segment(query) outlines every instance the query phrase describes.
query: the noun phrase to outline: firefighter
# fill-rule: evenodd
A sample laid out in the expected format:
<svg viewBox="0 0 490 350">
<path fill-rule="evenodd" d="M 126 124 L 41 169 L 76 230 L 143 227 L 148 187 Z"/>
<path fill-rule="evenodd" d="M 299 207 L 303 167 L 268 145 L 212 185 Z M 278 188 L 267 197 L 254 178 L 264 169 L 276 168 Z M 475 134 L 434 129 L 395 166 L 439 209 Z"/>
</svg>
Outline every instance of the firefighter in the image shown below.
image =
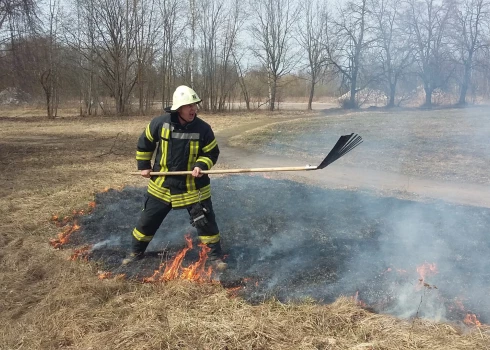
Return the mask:
<svg viewBox="0 0 490 350">
<path fill-rule="evenodd" d="M 222 254 L 219 231 L 212 205 L 211 196 L 210 180 L 207 174 L 202 174 L 201 170 L 208 170 L 216 164 L 220 152 L 212 129 L 209 124 L 197 117 L 197 105 L 201 100 L 193 89 L 186 86 L 178 86 L 174 93 L 171 108 L 164 114 L 153 119 L 148 125 L 138 140 L 136 156 L 137 164 L 142 176 L 150 179 L 142 211 L 138 222 L 132 233 L 132 247 L 130 255 L 122 261 L 124 265 L 143 258 L 144 252 L 168 213 L 173 209 L 186 209 L 189 214 L 191 223 L 197 230 L 198 236 L 201 242 L 209 247 L 208 260 L 219 270 L 224 270 L 227 266 L 222 260 Z M 184 175 L 150 176 L 150 172 L 183 171 L 192 171 L 192 175 Z M 152 168 L 151 160 L 155 156 Z"/>
</svg>

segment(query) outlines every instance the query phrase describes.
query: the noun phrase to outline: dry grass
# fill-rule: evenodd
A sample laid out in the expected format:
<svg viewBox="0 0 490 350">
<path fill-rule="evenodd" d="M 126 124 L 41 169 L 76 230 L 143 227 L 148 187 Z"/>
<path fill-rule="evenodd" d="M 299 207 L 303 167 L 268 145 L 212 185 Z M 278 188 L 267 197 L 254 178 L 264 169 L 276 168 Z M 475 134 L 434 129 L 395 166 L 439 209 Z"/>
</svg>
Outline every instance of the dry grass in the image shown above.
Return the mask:
<svg viewBox="0 0 490 350">
<path fill-rule="evenodd" d="M 129 185 L 141 185 L 140 178 L 128 175 L 134 168 L 134 144 L 150 118 L 107 119 L 87 119 L 69 118 L 50 121 L 38 118 L 0 118 L 1 185 L 0 190 L 0 294 L 0 349 L 310 349 L 486 349 L 490 343 L 489 329 L 484 327 L 463 333 L 452 326 L 417 320 L 408 323 L 389 316 L 374 314 L 362 309 L 349 299 L 341 298 L 331 305 L 323 306 L 310 303 L 299 305 L 286 305 L 271 300 L 253 307 L 217 285 L 201 285 L 177 281 L 155 285 L 133 283 L 120 279 L 97 280 L 97 265 L 66 261 L 71 252 L 53 249 L 47 244 L 60 230 L 48 221 L 53 214 L 68 215 L 75 209 L 85 209 L 95 193 L 105 188 L 119 188 Z M 217 132 L 224 134 L 262 121 L 263 115 L 244 115 L 232 118 L 226 115 L 206 117 Z M 277 114 L 272 119 L 292 118 Z"/>
</svg>

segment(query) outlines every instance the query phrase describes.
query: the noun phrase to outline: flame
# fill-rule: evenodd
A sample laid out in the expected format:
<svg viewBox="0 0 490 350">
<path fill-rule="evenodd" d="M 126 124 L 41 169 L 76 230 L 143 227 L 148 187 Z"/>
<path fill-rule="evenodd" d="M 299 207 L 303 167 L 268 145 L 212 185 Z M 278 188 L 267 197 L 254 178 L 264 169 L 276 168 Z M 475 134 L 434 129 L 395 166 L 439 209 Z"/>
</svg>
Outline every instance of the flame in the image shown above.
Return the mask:
<svg viewBox="0 0 490 350">
<path fill-rule="evenodd" d="M 356 291 L 355 295 L 351 297 L 352 301 L 357 305 L 361 306 L 362 307 L 366 307 L 367 305 L 366 303 L 361 300 L 360 301 L 359 295 L 359 291 Z"/>
<path fill-rule="evenodd" d="M 60 248 L 63 245 L 67 243 L 71 234 L 76 231 L 80 229 L 80 227 L 77 223 L 76 220 L 72 225 L 68 225 L 59 233 L 57 238 L 53 239 L 50 240 L 50 245 L 51 245 L 56 249 Z"/>
<path fill-rule="evenodd" d="M 475 314 L 468 313 L 465 317 L 463 321 L 466 325 L 473 325 L 479 327 L 482 325 L 480 321 L 477 318 Z"/>
<path fill-rule="evenodd" d="M 211 280 L 212 269 L 211 267 L 205 268 L 205 264 L 208 257 L 208 253 L 211 249 L 207 245 L 203 244 L 199 244 L 201 249 L 199 253 L 199 259 L 196 263 L 192 264 L 188 267 L 183 269 L 181 276 L 181 279 L 194 280 L 192 281 L 207 280 L 207 281 Z"/>
<path fill-rule="evenodd" d="M 98 279 L 100 280 L 107 279 L 112 277 L 112 272 L 108 271 L 99 271 L 98 274 Z"/>
<path fill-rule="evenodd" d="M 427 276 L 434 275 L 438 273 L 437 268 L 435 263 L 431 264 L 427 262 L 417 267 L 417 271 L 419 275 L 419 280 L 422 284 L 424 282 Z"/>
<path fill-rule="evenodd" d="M 227 288 L 227 290 L 226 290 L 229 297 L 236 297 L 238 296 L 238 292 L 242 289 L 243 289 L 243 286 L 240 286 L 232 288 Z"/>
<path fill-rule="evenodd" d="M 81 248 L 77 249 L 76 248 L 69 259 L 70 260 L 74 261 L 77 260 L 81 260 L 88 261 L 90 252 L 92 247 L 91 245 L 86 245 Z"/>
<path fill-rule="evenodd" d="M 205 266 L 210 248 L 204 244 L 199 244 L 201 249 L 199 253 L 199 260 L 187 267 L 181 267 L 186 254 L 189 250 L 193 249 L 192 239 L 189 234 L 185 236 L 186 243 L 186 247 L 181 250 L 175 257 L 173 260 L 168 263 L 165 262 L 161 264 L 157 270 L 155 270 L 152 276 L 143 279 L 144 283 L 168 281 L 175 279 L 180 279 L 200 282 L 211 281 L 212 269 L 211 267 L 205 268 Z"/>
<path fill-rule="evenodd" d="M 76 217 L 90 213 L 94 209 L 96 205 L 95 201 L 88 202 L 88 210 L 83 209 L 79 210 L 73 210 L 71 216 L 64 216 L 61 220 L 58 215 L 52 215 L 50 221 L 54 222 L 57 227 L 64 227 L 63 231 L 59 233 L 57 238 L 50 240 L 50 244 L 56 249 L 61 248 L 61 246 L 67 243 L 71 234 L 76 231 L 80 229 L 80 227 L 76 221 Z M 68 225 L 71 221 L 73 225 Z"/>
</svg>

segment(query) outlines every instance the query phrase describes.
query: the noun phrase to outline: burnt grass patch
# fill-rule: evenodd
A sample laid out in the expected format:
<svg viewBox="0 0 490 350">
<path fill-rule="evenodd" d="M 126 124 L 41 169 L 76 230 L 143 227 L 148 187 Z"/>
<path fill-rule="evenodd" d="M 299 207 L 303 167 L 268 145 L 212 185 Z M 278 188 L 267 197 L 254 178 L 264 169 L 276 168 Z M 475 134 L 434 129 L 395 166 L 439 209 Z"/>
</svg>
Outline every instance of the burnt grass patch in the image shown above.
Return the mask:
<svg viewBox="0 0 490 350">
<path fill-rule="evenodd" d="M 325 189 L 287 180 L 275 180 L 253 175 L 234 175 L 212 178 L 213 202 L 229 267 L 227 271 L 214 277 L 226 288 L 235 288 L 234 293 L 254 304 L 273 298 L 286 302 L 299 302 L 311 300 L 321 303 L 330 303 L 341 295 L 352 296 L 361 304 L 377 312 L 391 314 L 404 318 L 421 317 L 437 320 L 461 322 L 468 313 L 473 314 L 482 322 L 490 323 L 490 242 L 488 238 L 490 210 L 485 208 L 456 205 L 440 201 L 418 202 L 377 196 L 364 192 Z M 147 251 L 145 259 L 123 267 L 120 262 L 130 250 L 131 232 L 142 208 L 146 187 L 128 187 L 96 194 L 94 211 L 77 219 L 81 229 L 72 234 L 65 248 L 76 249 L 90 244 L 88 258 L 103 271 L 124 275 L 129 279 L 140 280 L 151 275 L 160 264 L 173 258 L 185 245 L 184 235 L 191 234 L 197 248 L 197 236 L 191 227 L 186 210 L 173 210 L 157 232 Z M 198 248 L 187 252 L 183 266 L 198 260 Z"/>
</svg>

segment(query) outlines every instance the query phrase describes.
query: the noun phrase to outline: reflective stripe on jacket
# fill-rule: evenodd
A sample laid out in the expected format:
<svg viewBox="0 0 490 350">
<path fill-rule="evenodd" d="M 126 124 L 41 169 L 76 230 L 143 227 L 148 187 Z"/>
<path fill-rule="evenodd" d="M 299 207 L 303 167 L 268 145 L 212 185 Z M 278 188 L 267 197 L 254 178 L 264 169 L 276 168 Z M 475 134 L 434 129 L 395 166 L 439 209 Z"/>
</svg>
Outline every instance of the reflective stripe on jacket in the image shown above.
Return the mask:
<svg viewBox="0 0 490 350">
<path fill-rule="evenodd" d="M 178 121 L 178 113 L 167 113 L 153 119 L 147 126 L 138 141 L 136 156 L 139 170 L 151 169 L 155 172 L 178 171 L 191 171 L 195 166 L 208 171 L 216 164 L 219 154 L 219 149 L 212 128 L 205 122 L 196 116 L 192 122 L 182 126 Z M 190 175 L 171 175 L 169 176 L 152 176 L 148 186 L 148 194 L 173 205 L 171 207 L 183 207 L 211 197 L 209 175 L 204 175 L 198 179 Z M 154 155 L 153 168 L 150 163 Z"/>
</svg>

